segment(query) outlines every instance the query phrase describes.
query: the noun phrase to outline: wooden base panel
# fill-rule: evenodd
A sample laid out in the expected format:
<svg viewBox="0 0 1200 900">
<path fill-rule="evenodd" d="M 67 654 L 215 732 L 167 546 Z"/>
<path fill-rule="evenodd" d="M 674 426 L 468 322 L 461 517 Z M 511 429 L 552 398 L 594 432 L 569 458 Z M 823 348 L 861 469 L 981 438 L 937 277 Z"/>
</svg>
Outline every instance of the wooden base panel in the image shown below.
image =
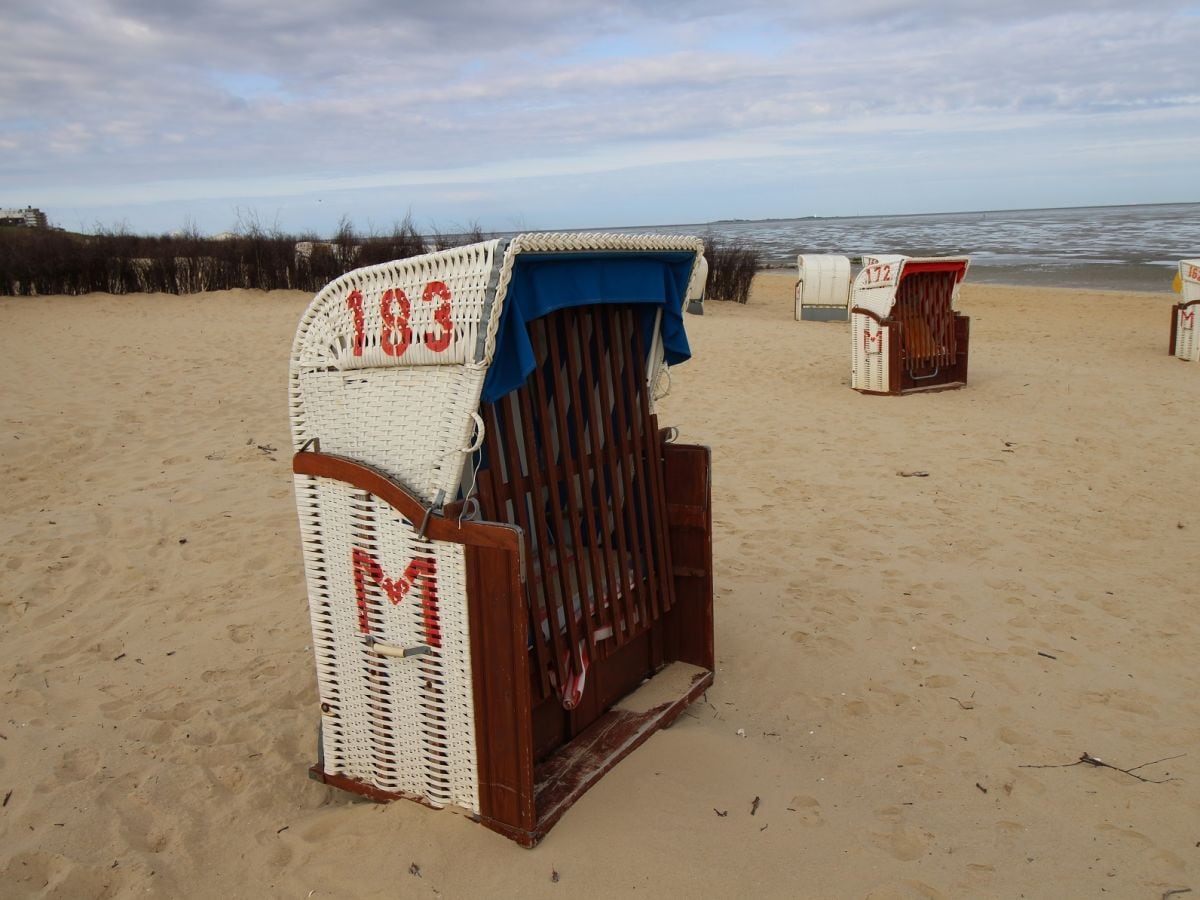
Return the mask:
<svg viewBox="0 0 1200 900">
<path fill-rule="evenodd" d="M 714 675 L 712 671 L 684 663 L 672 663 L 619 703 L 535 769 L 537 824 L 531 829 L 523 829 L 487 816 L 473 816 L 476 820 L 527 848 L 533 848 L 588 789 L 657 731 L 670 726 L 689 705 L 703 695 L 713 685 Z M 423 797 L 401 792 L 390 792 L 348 777 L 326 772 L 318 762 L 309 769 L 310 778 L 379 803 L 405 799 L 433 808 Z"/>
<path fill-rule="evenodd" d="M 568 744 L 535 768 L 537 825 L 531 830 L 520 829 L 482 816 L 482 823 L 527 847 L 534 847 L 581 796 L 603 776 L 657 731 L 670 725 L 693 702 L 705 693 L 713 683 L 713 672 L 674 662 L 627 698 L 606 713 Z M 653 691 L 660 679 L 678 681 L 671 673 L 690 669 L 691 678 L 681 694 L 669 698 L 648 709 L 638 711 L 638 697 L 645 691 Z"/>
</svg>

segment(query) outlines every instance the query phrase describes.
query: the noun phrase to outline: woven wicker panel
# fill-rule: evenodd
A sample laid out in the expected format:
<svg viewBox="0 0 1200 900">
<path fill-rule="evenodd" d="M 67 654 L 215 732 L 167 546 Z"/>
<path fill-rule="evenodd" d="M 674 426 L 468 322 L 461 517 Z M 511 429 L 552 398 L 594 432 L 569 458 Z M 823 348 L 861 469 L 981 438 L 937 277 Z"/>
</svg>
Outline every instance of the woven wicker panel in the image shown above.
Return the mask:
<svg viewBox="0 0 1200 900">
<path fill-rule="evenodd" d="M 1200 342 L 1197 338 L 1196 318 L 1200 313 L 1200 304 L 1195 304 L 1175 311 L 1176 318 L 1175 355 L 1180 359 L 1191 361 L 1200 361 Z"/>
<path fill-rule="evenodd" d="M 454 804 L 478 810 L 469 642 L 467 638 L 463 547 L 417 538 L 413 525 L 372 495 L 338 481 L 296 475 L 320 692 L 325 772 L 351 777 L 389 791 L 401 791 L 427 798 L 434 805 Z M 430 654 L 393 659 L 374 650 L 372 640 L 397 648 L 431 647 Z"/>
<path fill-rule="evenodd" d="M 856 313 L 850 316 L 852 347 L 852 387 L 858 390 L 887 392 L 891 389 L 888 364 L 889 344 L 889 327 L 880 325 L 868 316 Z"/>
<path fill-rule="evenodd" d="M 321 702 L 325 770 L 387 790 L 419 795 L 434 805 L 454 804 L 479 811 L 463 548 L 418 540 L 415 527 L 372 497 L 339 482 L 298 475 L 296 483 Z M 372 465 L 397 480 L 425 502 L 456 496 L 469 451 L 486 364 L 483 359 L 487 329 L 496 327 L 497 241 L 358 270 L 331 283 L 314 299 L 298 329 L 291 362 L 290 399 L 294 448 L 318 438 L 322 450 Z M 428 654 L 399 660 L 372 651 L 367 636 L 404 648 L 428 642 L 424 620 L 431 592 L 437 608 L 439 644 Z M 370 614 L 360 620 L 360 596 Z"/>
<path fill-rule="evenodd" d="M 1180 261 L 1179 267 L 1182 295 L 1182 302 L 1188 303 L 1200 300 L 1200 259 L 1189 259 Z"/>
<path fill-rule="evenodd" d="M 295 347 L 298 364 L 305 367 L 334 366 L 340 370 L 377 367 L 459 364 L 482 361 L 481 330 L 488 327 L 486 312 L 491 300 L 489 289 L 498 242 L 492 241 L 354 270 L 329 284 L 314 300 L 300 329 L 304 340 Z"/>
<path fill-rule="evenodd" d="M 1200 340 L 1197 335 L 1196 319 L 1200 314 L 1200 259 L 1182 260 L 1179 265 L 1179 273 L 1181 285 L 1181 303 L 1187 305 L 1184 309 L 1176 309 L 1176 345 L 1175 354 L 1178 358 L 1191 361 L 1200 361 Z"/>
<path fill-rule="evenodd" d="M 344 371 L 306 371 L 297 375 L 297 387 L 305 398 L 303 434 L 319 437 L 322 451 L 369 463 L 405 485 L 428 504 L 433 502 L 439 490 L 451 499 L 457 492 L 472 435 L 484 371 L 480 366 L 431 366 L 416 368 L 384 368 Z"/>
<path fill-rule="evenodd" d="M 485 350 L 489 328 L 494 336 L 500 304 L 495 299 L 497 241 L 357 270 L 331 283 L 313 300 L 298 330 L 291 364 L 291 412 L 295 449 L 318 437 L 325 452 L 340 454 L 377 466 L 431 504 L 439 491 L 450 497 L 457 492 L 475 423 L 473 415 L 486 369 Z"/>
<path fill-rule="evenodd" d="M 881 318 L 890 316 L 904 258 L 899 256 L 877 256 L 873 257 L 863 257 L 864 265 L 854 280 L 850 303 L 851 307 L 860 307 L 871 311 Z"/>
</svg>

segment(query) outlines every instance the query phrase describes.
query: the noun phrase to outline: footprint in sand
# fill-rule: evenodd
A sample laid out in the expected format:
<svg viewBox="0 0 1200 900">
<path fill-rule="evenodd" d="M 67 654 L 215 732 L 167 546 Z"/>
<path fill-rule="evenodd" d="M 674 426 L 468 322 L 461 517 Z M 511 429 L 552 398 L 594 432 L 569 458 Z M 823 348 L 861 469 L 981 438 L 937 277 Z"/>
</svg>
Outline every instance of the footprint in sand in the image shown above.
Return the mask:
<svg viewBox="0 0 1200 900">
<path fill-rule="evenodd" d="M 796 795 L 789 804 L 788 810 L 795 813 L 798 820 L 804 825 L 811 827 L 823 826 L 825 822 L 821 809 L 821 804 L 815 797 L 804 795 Z"/>
<path fill-rule="evenodd" d="M 844 708 L 847 713 L 853 716 L 859 717 L 866 716 L 870 713 L 870 706 L 865 701 L 856 699 L 845 703 Z"/>
<path fill-rule="evenodd" d="M 947 900 L 949 895 L 924 882 L 916 880 L 903 880 L 872 888 L 864 897 L 864 900 Z"/>
<path fill-rule="evenodd" d="M 1110 691 L 1089 691 L 1086 695 L 1088 702 L 1108 706 L 1125 712 L 1157 718 L 1158 714 L 1147 695 L 1138 691 L 1120 690 Z"/>
<path fill-rule="evenodd" d="M 895 858 L 902 861 L 913 861 L 923 856 L 926 852 L 933 834 L 911 825 L 901 825 L 886 833 L 872 833 L 872 838 L 876 845 Z"/>
<path fill-rule="evenodd" d="M 99 753 L 95 749 L 85 747 L 68 751 L 54 770 L 56 780 L 62 783 L 72 783 L 86 780 L 92 777 L 99 771 L 100 763 Z"/>
<path fill-rule="evenodd" d="M 931 674 L 924 679 L 924 683 L 926 687 L 935 688 L 939 688 L 952 686 L 956 681 L 955 677 L 941 674 Z"/>
<path fill-rule="evenodd" d="M 1015 746 L 1027 745 L 1033 743 L 1033 739 L 1005 725 L 998 730 L 997 735 L 1000 740 L 1008 745 Z"/>
<path fill-rule="evenodd" d="M 1130 844 L 1145 848 L 1153 845 L 1153 841 L 1144 834 L 1131 828 L 1120 827 L 1106 823 L 1096 826 L 1096 830 L 1106 837 L 1120 839 Z"/>
</svg>

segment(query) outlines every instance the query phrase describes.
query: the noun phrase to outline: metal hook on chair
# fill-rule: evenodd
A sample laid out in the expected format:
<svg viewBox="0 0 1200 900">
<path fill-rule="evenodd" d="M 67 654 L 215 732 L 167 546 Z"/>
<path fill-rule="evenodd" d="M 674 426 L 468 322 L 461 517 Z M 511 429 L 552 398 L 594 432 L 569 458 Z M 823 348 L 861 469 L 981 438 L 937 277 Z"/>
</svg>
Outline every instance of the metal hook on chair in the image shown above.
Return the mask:
<svg viewBox="0 0 1200 900">
<path fill-rule="evenodd" d="M 463 501 L 458 520 L 460 525 L 464 520 L 469 521 L 473 521 L 481 516 L 481 507 L 477 496 L 472 494 Z"/>
<path fill-rule="evenodd" d="M 416 535 L 418 539 L 424 539 L 427 527 L 431 516 L 436 509 L 440 513 L 443 507 L 445 494 L 445 490 L 439 489 L 432 504 L 424 510 L 424 516 Z"/>
</svg>

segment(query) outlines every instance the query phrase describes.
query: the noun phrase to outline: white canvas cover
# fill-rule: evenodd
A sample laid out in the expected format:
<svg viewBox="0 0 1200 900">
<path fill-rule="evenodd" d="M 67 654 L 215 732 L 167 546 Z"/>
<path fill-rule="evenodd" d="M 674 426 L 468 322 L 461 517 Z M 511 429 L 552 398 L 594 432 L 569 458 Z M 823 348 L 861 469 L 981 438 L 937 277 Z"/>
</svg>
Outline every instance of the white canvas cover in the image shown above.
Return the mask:
<svg viewBox="0 0 1200 900">
<path fill-rule="evenodd" d="M 848 306 L 851 282 L 851 264 L 849 258 L 841 255 L 823 254 L 802 254 L 797 257 L 798 277 L 795 292 L 795 317 L 797 321 L 807 318 L 803 311 L 817 307 L 835 309 L 841 314 Z"/>
</svg>

